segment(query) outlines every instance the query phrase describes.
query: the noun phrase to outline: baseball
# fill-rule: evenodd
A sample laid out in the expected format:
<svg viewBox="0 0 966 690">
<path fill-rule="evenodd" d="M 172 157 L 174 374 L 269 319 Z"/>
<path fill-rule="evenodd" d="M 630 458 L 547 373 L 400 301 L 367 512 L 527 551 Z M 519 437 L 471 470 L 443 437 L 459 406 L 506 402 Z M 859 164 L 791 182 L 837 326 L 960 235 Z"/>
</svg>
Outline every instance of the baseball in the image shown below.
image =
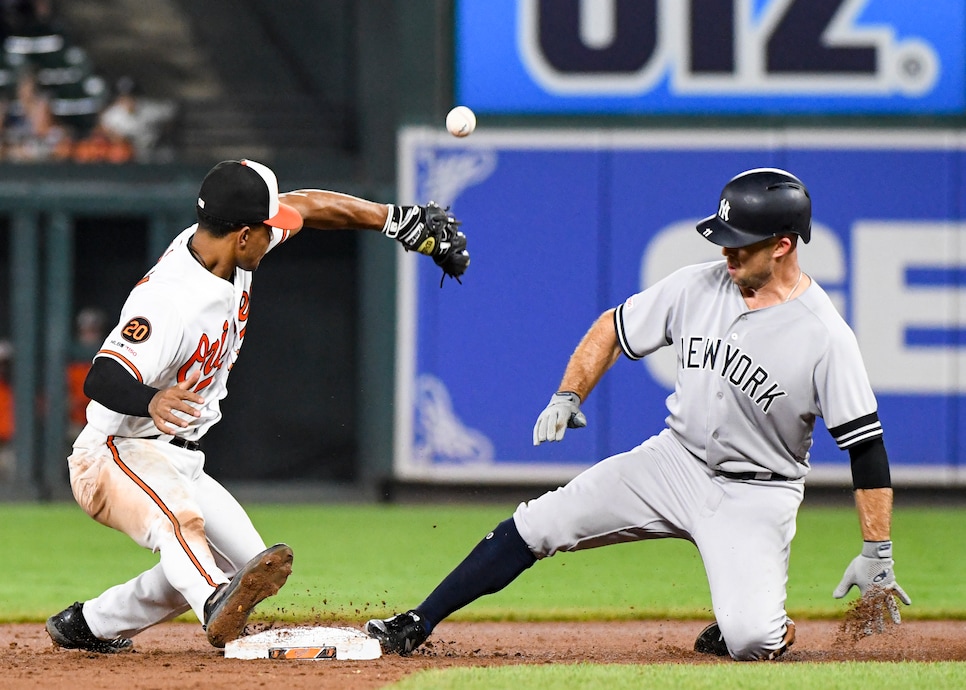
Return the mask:
<svg viewBox="0 0 966 690">
<path fill-rule="evenodd" d="M 470 135 L 475 130 L 476 124 L 476 117 L 472 110 L 465 106 L 455 106 L 448 114 L 446 118 L 446 126 L 448 130 L 453 136 L 460 137 L 464 137 Z"/>
</svg>

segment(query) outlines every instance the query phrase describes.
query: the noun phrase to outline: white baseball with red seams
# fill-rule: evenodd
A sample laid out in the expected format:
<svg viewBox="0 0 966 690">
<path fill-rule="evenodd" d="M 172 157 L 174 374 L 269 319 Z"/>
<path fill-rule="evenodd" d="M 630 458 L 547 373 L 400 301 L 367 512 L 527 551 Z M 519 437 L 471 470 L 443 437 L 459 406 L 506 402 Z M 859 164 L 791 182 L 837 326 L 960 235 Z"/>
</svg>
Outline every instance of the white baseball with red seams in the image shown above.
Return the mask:
<svg viewBox="0 0 966 690">
<path fill-rule="evenodd" d="M 475 114 L 470 108 L 461 105 L 455 107 L 447 114 L 446 121 L 447 130 L 454 136 L 462 138 L 474 133 L 477 122 Z"/>
</svg>

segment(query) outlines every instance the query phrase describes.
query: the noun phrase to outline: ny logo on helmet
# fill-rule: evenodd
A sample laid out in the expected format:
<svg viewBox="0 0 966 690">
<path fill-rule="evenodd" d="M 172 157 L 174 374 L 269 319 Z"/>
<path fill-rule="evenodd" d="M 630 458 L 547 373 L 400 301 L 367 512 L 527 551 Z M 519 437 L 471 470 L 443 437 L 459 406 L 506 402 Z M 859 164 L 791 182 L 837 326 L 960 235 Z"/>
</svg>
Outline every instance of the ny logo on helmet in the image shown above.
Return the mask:
<svg viewBox="0 0 966 690">
<path fill-rule="evenodd" d="M 722 220 L 727 222 L 729 220 L 730 204 L 727 199 L 721 198 L 719 205 L 718 215 Z"/>
</svg>

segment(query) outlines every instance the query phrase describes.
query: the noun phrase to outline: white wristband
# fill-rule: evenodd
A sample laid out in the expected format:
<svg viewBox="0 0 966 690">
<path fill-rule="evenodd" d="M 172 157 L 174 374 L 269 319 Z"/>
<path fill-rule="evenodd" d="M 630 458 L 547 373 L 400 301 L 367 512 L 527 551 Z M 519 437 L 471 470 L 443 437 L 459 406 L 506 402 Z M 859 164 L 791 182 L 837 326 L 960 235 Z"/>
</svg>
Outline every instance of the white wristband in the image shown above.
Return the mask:
<svg viewBox="0 0 966 690">
<path fill-rule="evenodd" d="M 382 233 L 394 238 L 398 231 L 398 225 L 395 229 L 395 234 L 390 235 L 390 226 L 392 225 L 395 207 L 393 204 L 387 204 L 388 211 L 387 218 L 382 229 Z"/>
</svg>

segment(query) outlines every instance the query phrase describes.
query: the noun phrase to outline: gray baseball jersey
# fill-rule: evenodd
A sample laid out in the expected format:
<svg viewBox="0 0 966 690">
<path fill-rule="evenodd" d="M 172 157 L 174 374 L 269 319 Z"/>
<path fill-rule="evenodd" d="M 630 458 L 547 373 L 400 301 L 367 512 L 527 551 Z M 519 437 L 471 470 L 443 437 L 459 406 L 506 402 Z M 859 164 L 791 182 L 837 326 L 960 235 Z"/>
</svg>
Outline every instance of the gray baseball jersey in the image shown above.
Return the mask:
<svg viewBox="0 0 966 690">
<path fill-rule="evenodd" d="M 815 419 L 821 416 L 842 449 L 882 434 L 875 400 L 854 334 L 833 306 L 827 294 L 814 282 L 795 300 L 762 309 L 750 310 L 728 274 L 724 260 L 682 268 L 648 289 L 629 298 L 615 312 L 615 323 L 620 344 L 626 356 L 636 360 L 665 345 L 676 348 L 678 365 L 675 391 L 667 398 L 668 425 L 688 451 L 705 460 L 711 468 L 732 472 L 768 471 L 794 479 L 806 475 Z"/>
<path fill-rule="evenodd" d="M 675 391 L 668 397 L 668 428 L 634 448 L 598 462 L 563 487 L 517 507 L 513 518 L 520 534 L 536 557 L 630 541 L 670 537 L 690 540 L 698 547 L 707 573 L 715 617 L 735 659 L 762 659 L 781 647 L 786 629 L 785 597 L 790 548 L 795 532 L 797 511 L 802 499 L 815 418 L 822 415 L 841 448 L 881 435 L 874 398 L 854 336 L 815 281 L 796 299 L 762 309 L 749 309 L 722 261 L 685 267 L 628 300 L 615 310 L 614 324 L 620 346 L 628 357 L 636 360 L 664 346 L 675 347 L 678 363 Z M 721 475 L 718 471 L 756 474 L 741 480 Z M 795 481 L 775 481 L 775 475 Z"/>
</svg>

